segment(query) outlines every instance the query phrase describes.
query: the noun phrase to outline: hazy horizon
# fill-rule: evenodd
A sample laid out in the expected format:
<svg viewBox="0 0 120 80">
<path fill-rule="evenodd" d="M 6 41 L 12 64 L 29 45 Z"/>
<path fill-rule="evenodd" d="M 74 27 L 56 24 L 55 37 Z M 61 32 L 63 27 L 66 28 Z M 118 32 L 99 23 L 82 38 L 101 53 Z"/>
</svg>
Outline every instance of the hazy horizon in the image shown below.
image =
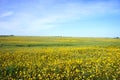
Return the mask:
<svg viewBox="0 0 120 80">
<path fill-rule="evenodd" d="M 73 0 L 47 0 L 16 0 L 12 1 L 8 0 L 0 0 L 0 35 L 7 35 L 26 36 L 59 36 L 78 37 L 120 37 L 120 0 Z"/>
</svg>

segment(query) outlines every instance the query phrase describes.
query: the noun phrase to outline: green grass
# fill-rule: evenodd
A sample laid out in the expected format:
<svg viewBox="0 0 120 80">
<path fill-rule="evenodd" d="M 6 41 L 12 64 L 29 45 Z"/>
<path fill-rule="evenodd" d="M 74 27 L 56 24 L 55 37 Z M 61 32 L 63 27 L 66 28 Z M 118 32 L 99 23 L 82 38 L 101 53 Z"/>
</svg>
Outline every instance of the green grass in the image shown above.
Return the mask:
<svg viewBox="0 0 120 80">
<path fill-rule="evenodd" d="M 28 36 L 30 37 L 22 36 L 19 37 L 17 36 L 12 37 L 14 36 L 10 37 L 0 37 L 0 47 L 4 47 L 2 48 L 9 47 L 53 47 L 68 46 L 81 46 L 79 47 L 86 46 L 97 46 L 95 45 L 105 47 L 113 46 L 120 47 L 120 39 L 104 38 L 84 38 L 68 37 L 36 37 L 30 36 L 32 37 Z"/>
</svg>

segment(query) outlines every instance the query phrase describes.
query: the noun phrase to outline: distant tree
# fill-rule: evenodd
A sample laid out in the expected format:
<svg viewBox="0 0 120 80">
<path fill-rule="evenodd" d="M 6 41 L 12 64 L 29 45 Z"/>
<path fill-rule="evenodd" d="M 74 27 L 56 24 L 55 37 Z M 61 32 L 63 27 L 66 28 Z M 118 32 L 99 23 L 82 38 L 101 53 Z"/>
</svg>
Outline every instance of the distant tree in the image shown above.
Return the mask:
<svg viewBox="0 0 120 80">
<path fill-rule="evenodd" d="M 119 39 L 119 37 L 115 37 L 115 39 Z"/>
<path fill-rule="evenodd" d="M 8 37 L 13 36 L 15 35 L 0 35 L 0 37 Z"/>
<path fill-rule="evenodd" d="M 13 36 L 15 35 L 11 35 L 9 36 Z"/>
</svg>

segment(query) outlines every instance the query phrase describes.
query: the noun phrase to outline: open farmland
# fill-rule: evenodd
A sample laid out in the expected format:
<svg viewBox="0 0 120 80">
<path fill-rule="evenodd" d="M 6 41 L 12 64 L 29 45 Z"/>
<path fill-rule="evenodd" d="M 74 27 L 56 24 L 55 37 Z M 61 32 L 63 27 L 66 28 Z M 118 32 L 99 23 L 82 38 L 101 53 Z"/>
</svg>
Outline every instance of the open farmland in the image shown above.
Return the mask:
<svg viewBox="0 0 120 80">
<path fill-rule="evenodd" d="M 120 80 L 120 39 L 104 38 L 88 38 L 68 37 L 36 37 L 30 36 L 32 37 L 20 36 L 14 36 L 8 37 L 10 36 L 6 37 L 0 37 L 0 80 L 51 80 Z"/>
</svg>

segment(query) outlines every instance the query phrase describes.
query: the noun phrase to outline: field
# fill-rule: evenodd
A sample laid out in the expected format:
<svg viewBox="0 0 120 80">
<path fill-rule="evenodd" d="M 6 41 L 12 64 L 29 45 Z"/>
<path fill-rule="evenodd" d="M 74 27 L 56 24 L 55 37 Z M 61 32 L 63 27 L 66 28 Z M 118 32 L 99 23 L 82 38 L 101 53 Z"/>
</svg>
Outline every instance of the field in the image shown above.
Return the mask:
<svg viewBox="0 0 120 80">
<path fill-rule="evenodd" d="M 20 36 L 4 36 L 0 37 L 0 80 L 120 80 L 120 39 L 106 38 L 88 38 L 68 37 L 46 37 Z"/>
</svg>

